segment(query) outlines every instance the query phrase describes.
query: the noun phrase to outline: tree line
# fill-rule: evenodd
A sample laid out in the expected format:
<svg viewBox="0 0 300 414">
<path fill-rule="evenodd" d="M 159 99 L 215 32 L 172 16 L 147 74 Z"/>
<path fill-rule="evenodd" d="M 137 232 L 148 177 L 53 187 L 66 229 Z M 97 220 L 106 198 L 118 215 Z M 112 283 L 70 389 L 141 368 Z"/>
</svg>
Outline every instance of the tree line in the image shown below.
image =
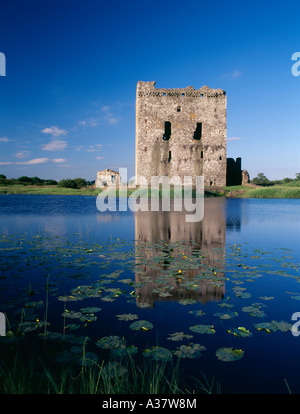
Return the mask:
<svg viewBox="0 0 300 414">
<path fill-rule="evenodd" d="M 56 185 L 59 187 L 77 189 L 92 185 L 94 184 L 94 181 L 88 181 L 82 178 L 68 179 L 63 179 L 58 181 L 51 179 L 42 179 L 38 177 L 32 177 L 22 176 L 16 179 L 12 178 L 13 179 L 7 179 L 5 175 L 0 174 L 0 186 L 19 185 L 35 185 L 40 186 L 51 185 Z"/>
</svg>

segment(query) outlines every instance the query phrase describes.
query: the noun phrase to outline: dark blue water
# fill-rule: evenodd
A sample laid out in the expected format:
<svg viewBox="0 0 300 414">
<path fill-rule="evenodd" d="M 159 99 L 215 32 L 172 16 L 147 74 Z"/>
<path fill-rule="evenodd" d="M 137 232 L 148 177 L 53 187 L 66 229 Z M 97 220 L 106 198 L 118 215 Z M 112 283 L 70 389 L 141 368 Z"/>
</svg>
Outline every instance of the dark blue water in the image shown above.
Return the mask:
<svg viewBox="0 0 300 414">
<path fill-rule="evenodd" d="M 144 351 L 157 345 L 169 350 L 173 361 L 181 360 L 187 385 L 193 388 L 192 376 L 202 380 L 204 374 L 210 382 L 214 376 L 223 393 L 287 393 L 286 380 L 293 393 L 300 393 L 298 374 L 300 337 L 291 334 L 292 314 L 300 310 L 299 262 L 300 200 L 205 199 L 204 219 L 198 223 L 186 223 L 182 212 L 109 212 L 101 213 L 96 209 L 96 197 L 59 196 L 1 195 L 0 200 L 0 271 L 0 311 L 5 312 L 13 330 L 20 322 L 20 315 L 24 309 L 24 332 L 30 343 L 39 342 L 38 335 L 45 330 L 45 326 L 34 326 L 34 320 L 47 321 L 46 331 L 89 337 L 89 350 L 99 359 L 111 359 L 111 351 L 94 345 L 103 337 L 118 336 L 137 348 L 134 358 L 141 362 L 145 357 Z M 101 308 L 95 320 L 89 321 L 62 316 L 65 310 L 77 312 L 90 306 Z M 216 358 L 217 349 L 224 348 L 242 349 L 244 357 L 235 361 L 225 362 Z M 178 358 L 178 348 L 183 345 L 191 347 L 198 343 L 206 348 L 198 358 Z M 146 320 L 152 324 L 152 328 L 136 331 L 130 328 L 131 322 Z M 213 325 L 214 334 L 195 332 L 190 328 L 198 324 Z M 241 326 L 252 333 L 252 337 L 238 337 L 227 331 Z M 263 322 L 282 327 L 273 331 L 257 330 L 255 325 Z M 5 360 L 10 345 L 2 342 L 0 359 Z M 183 332 L 182 341 L 173 341 L 171 334 Z M 121 320 L 118 315 L 137 315 L 132 321 Z M 257 312 L 249 315 L 251 305 Z M 69 327 L 74 322 L 77 328 Z"/>
</svg>

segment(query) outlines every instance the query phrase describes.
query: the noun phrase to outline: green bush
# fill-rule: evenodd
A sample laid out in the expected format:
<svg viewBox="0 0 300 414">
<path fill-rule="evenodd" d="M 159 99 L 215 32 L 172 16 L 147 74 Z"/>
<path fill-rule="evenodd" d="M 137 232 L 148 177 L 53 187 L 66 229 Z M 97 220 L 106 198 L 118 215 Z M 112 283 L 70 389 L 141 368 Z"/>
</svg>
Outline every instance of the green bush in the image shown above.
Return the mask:
<svg viewBox="0 0 300 414">
<path fill-rule="evenodd" d="M 85 179 L 79 178 L 75 178 L 77 179 L 64 179 L 60 181 L 59 180 L 58 186 L 61 187 L 67 188 L 78 189 L 86 186 L 87 184 Z"/>
</svg>

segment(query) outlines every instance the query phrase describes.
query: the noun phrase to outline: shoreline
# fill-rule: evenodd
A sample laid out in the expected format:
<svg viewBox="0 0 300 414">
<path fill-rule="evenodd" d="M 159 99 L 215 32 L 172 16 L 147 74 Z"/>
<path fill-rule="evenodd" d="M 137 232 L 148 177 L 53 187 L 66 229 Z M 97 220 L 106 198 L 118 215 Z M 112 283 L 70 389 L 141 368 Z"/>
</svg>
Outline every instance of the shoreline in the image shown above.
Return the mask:
<svg viewBox="0 0 300 414">
<path fill-rule="evenodd" d="M 300 199 L 300 186 L 277 185 L 269 186 L 255 186 L 250 184 L 246 186 L 238 185 L 240 186 L 212 187 L 205 187 L 205 198 L 212 197 L 235 198 L 275 198 L 296 199 Z M 77 189 L 62 188 L 57 186 L 40 186 L 29 185 L 25 186 L 0 186 L 0 195 L 18 195 L 16 194 L 25 195 L 71 195 L 92 196 L 96 196 L 101 193 L 102 190 L 88 187 Z M 127 189 L 127 196 L 129 196 L 137 189 Z M 170 194 L 173 198 L 173 192 L 171 188 Z M 119 195 L 117 189 L 117 197 Z"/>
</svg>

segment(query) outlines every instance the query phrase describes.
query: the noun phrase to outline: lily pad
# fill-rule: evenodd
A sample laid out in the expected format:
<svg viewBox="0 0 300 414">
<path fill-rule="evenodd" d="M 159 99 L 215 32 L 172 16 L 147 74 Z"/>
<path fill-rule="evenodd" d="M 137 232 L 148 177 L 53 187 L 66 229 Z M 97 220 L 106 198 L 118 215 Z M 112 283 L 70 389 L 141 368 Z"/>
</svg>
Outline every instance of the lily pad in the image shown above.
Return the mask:
<svg viewBox="0 0 300 414">
<path fill-rule="evenodd" d="M 101 311 L 102 309 L 103 308 L 95 307 L 85 307 L 87 308 L 82 308 L 80 309 L 82 313 L 86 313 L 93 314 Z"/>
<path fill-rule="evenodd" d="M 126 345 L 126 341 L 118 336 L 108 336 L 102 338 L 96 342 L 96 346 L 97 346 L 104 349 L 110 349 L 119 348 L 122 346 Z"/>
<path fill-rule="evenodd" d="M 236 328 L 232 328 L 226 331 L 229 333 L 233 334 L 234 336 L 243 337 L 252 337 L 253 335 L 250 331 L 243 327 L 240 327 Z"/>
<path fill-rule="evenodd" d="M 195 325 L 188 328 L 190 329 L 190 330 L 197 333 L 204 334 L 213 334 L 215 333 L 214 326 L 212 325 Z"/>
<path fill-rule="evenodd" d="M 259 331 L 263 331 L 263 330 L 267 332 L 268 333 L 276 332 L 277 328 L 274 324 L 268 322 L 264 322 L 262 323 L 256 324 L 254 325 L 255 329 Z"/>
<path fill-rule="evenodd" d="M 159 361 L 170 361 L 172 358 L 172 352 L 167 349 L 162 347 L 156 346 L 155 346 L 150 349 L 148 349 L 144 350 L 143 355 L 146 357 L 150 357 L 154 360 Z"/>
<path fill-rule="evenodd" d="M 173 353 L 180 358 L 188 358 L 193 359 L 201 357 L 202 353 L 202 351 L 206 350 L 206 347 L 202 345 L 192 343 L 188 345 L 182 345 L 175 350 Z"/>
<path fill-rule="evenodd" d="M 196 303 L 198 302 L 194 299 L 183 299 L 178 302 L 178 303 L 182 305 L 191 305 Z"/>
<path fill-rule="evenodd" d="M 169 334 L 169 338 L 167 338 L 168 340 L 175 341 L 181 341 L 185 339 L 190 339 L 194 337 L 191 335 L 184 334 L 183 332 L 176 332 L 172 334 Z"/>
<path fill-rule="evenodd" d="M 237 312 L 233 312 L 229 311 L 230 312 L 218 312 L 213 315 L 214 316 L 216 316 L 220 318 L 221 319 L 225 319 L 223 320 L 230 319 L 234 318 L 238 316 Z"/>
<path fill-rule="evenodd" d="M 125 346 L 122 345 L 121 347 L 117 348 L 113 348 L 111 351 L 111 355 L 116 357 L 120 357 L 133 355 L 137 353 L 138 352 L 138 348 L 137 347 L 133 345 Z"/>
<path fill-rule="evenodd" d="M 226 362 L 230 362 L 240 360 L 244 355 L 244 351 L 240 349 L 236 349 L 225 347 L 221 348 L 219 348 L 216 353 L 217 358 L 222 361 Z"/>
<path fill-rule="evenodd" d="M 140 330 L 147 331 L 152 329 L 153 328 L 153 324 L 151 322 L 144 320 L 139 320 L 135 322 L 133 322 L 130 326 L 130 328 L 133 330 Z"/>
<path fill-rule="evenodd" d="M 133 320 L 138 319 L 138 315 L 134 314 L 123 314 L 121 315 L 117 315 L 115 316 L 119 319 L 117 320 L 124 321 L 129 321 Z"/>
<path fill-rule="evenodd" d="M 284 321 L 279 322 L 274 320 L 273 319 L 272 323 L 276 328 L 282 332 L 286 332 L 291 330 L 292 328 L 292 324 L 290 324 Z"/>
<path fill-rule="evenodd" d="M 78 312 L 66 310 L 62 313 L 62 316 L 68 318 L 77 319 L 77 318 L 79 319 L 82 315 L 82 313 L 80 312 Z"/>
</svg>

